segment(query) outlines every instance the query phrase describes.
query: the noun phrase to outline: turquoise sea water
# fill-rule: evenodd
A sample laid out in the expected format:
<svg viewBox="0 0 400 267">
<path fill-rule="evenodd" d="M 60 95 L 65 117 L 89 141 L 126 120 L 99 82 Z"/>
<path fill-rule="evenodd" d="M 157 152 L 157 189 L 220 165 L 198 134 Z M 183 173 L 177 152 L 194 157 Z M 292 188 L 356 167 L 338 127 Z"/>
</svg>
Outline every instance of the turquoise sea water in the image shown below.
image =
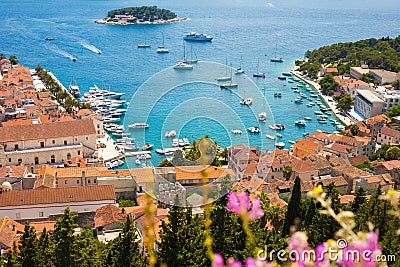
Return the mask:
<svg viewBox="0 0 400 267">
<path fill-rule="evenodd" d="M 140 99 L 132 101 L 126 118 L 126 123 L 138 122 L 145 115 L 143 109 L 151 107 L 148 119 L 150 128 L 144 136 L 137 132 L 132 133 L 142 142 L 156 143 L 156 147 L 169 147 L 171 141 L 164 138 L 164 131 L 174 129 L 181 132 L 179 137 L 198 138 L 207 133 L 223 146 L 245 142 L 272 149 L 275 141 L 266 140 L 265 135 L 233 136 L 229 135 L 231 129 L 241 126 L 243 131 L 247 127 L 256 125 L 258 110 L 268 110 L 260 99 L 264 93 L 271 112 L 270 121 L 285 124 L 282 141 L 289 147 L 288 141 L 302 137 L 304 132 L 312 132 L 318 129 L 334 132 L 334 128 L 330 123 L 323 125 L 318 123 L 313 112 L 317 108 L 307 108 L 306 103 L 299 105 L 293 102 L 297 96 L 290 88 L 292 84 L 286 86 L 276 78 L 281 72 L 290 71 L 295 59 L 303 58 L 305 51 L 335 42 L 352 41 L 370 37 L 395 36 L 400 35 L 399 11 L 368 6 L 347 8 L 337 5 L 333 8 L 322 5 L 314 6 L 303 1 L 290 1 L 272 2 L 273 6 L 261 1 L 231 1 L 225 0 L 213 1 L 207 0 L 196 3 L 184 0 L 170 1 L 143 1 L 45 0 L 39 1 L 29 0 L 15 1 L 5 0 L 0 2 L 0 53 L 17 56 L 23 65 L 33 67 L 39 64 L 51 71 L 67 86 L 73 76 L 83 92 L 95 83 L 101 85 L 103 80 L 114 91 L 125 92 L 124 99 L 129 100 L 143 83 L 159 72 L 173 65 L 183 54 L 182 38 L 185 33 L 192 31 L 207 33 L 215 37 L 212 43 L 193 43 L 193 50 L 199 59 L 209 62 L 225 63 L 226 59 L 234 67 L 238 67 L 241 57 L 247 74 L 255 72 L 259 61 L 259 70 L 266 73 L 266 79 L 252 79 L 259 90 L 251 109 L 239 105 L 240 97 L 247 97 L 253 91 L 246 86 L 239 86 L 239 95 L 220 89 L 214 82 L 185 84 L 178 86 L 154 102 L 152 93 L 168 89 L 161 86 L 181 79 L 177 73 L 163 76 L 159 88 L 146 88 Z M 121 26 L 94 24 L 94 20 L 105 16 L 108 10 L 120 7 L 152 4 L 173 10 L 181 17 L 189 17 L 188 21 L 165 25 L 143 25 Z M 171 53 L 162 55 L 155 53 L 156 47 L 161 44 L 162 32 L 165 37 L 165 45 Z M 297 128 L 293 122 L 305 116 L 313 117 L 306 128 Z M 269 58 L 273 56 L 276 44 L 278 56 L 285 58 L 284 63 L 270 63 Z M 223 75 L 224 70 L 208 68 L 210 79 Z M 137 49 L 136 44 L 145 41 L 151 44 L 151 49 Z M 103 54 L 99 55 L 87 49 L 88 45 L 93 45 L 102 50 Z M 282 91 L 282 98 L 273 98 L 275 91 Z M 153 153 L 153 164 L 157 164 L 161 158 Z M 261 128 L 268 134 L 272 133 L 265 123 Z M 43 39 L 48 34 L 56 39 L 50 42 Z M 190 113 L 197 109 L 201 114 L 196 117 Z M 74 54 L 79 60 L 73 63 L 70 59 Z M 207 105 L 201 101 L 208 99 Z"/>
</svg>

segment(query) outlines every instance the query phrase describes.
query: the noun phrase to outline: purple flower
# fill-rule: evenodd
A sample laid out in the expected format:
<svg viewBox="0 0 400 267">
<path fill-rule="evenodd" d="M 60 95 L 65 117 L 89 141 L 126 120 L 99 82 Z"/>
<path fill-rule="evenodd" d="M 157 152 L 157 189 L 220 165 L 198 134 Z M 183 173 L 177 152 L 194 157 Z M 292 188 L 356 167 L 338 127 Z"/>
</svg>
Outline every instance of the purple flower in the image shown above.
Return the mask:
<svg viewBox="0 0 400 267">
<path fill-rule="evenodd" d="M 256 198 L 252 204 L 251 204 L 249 196 L 247 193 L 243 192 L 238 195 L 232 192 L 231 191 L 228 195 L 228 200 L 227 209 L 232 212 L 233 212 L 237 215 L 244 215 L 246 214 L 248 216 L 249 220 L 253 220 L 259 218 L 260 218 L 264 215 L 264 211 L 259 207 L 261 207 L 261 203 L 260 199 Z"/>
<path fill-rule="evenodd" d="M 316 248 L 315 250 L 316 254 L 315 252 L 316 257 L 314 262 L 316 266 L 325 266 L 329 264 L 330 262 L 328 257 L 327 256 L 328 249 L 326 245 L 324 244 L 319 244 Z"/>
<path fill-rule="evenodd" d="M 229 259 L 228 257 L 227 263 L 227 267 L 242 267 L 242 266 L 241 262 L 235 260 L 234 258 L 230 257 Z"/>
</svg>

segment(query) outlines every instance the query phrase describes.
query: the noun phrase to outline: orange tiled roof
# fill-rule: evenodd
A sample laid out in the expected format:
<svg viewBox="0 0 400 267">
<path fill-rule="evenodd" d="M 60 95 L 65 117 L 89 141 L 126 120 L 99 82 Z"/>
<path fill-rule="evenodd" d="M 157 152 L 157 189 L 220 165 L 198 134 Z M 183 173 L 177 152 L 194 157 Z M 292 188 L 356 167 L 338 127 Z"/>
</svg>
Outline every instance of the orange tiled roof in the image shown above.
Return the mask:
<svg viewBox="0 0 400 267">
<path fill-rule="evenodd" d="M 324 68 L 324 73 L 338 73 L 338 69 L 336 68 L 328 67 L 330 68 Z"/>
<path fill-rule="evenodd" d="M 322 182 L 323 186 L 327 186 L 333 182 L 334 182 L 335 187 L 348 186 L 348 182 L 345 180 L 343 176 L 336 176 L 338 177 L 324 178 L 319 180 L 303 181 L 301 184 L 301 192 L 308 192 L 312 190 L 316 187 L 317 187 L 320 182 L 321 184 Z"/>
<path fill-rule="evenodd" d="M 73 120 L 75 121 L 60 122 L 56 122 L 49 124 L 41 124 L 23 125 L 4 127 L 0 127 L 0 142 L 4 143 L 9 142 L 24 140 L 32 140 L 54 138 L 73 136 L 87 135 L 96 134 L 93 122 L 90 120 Z"/>
<path fill-rule="evenodd" d="M 23 177 L 24 174 L 26 169 L 26 166 L 20 165 L 22 166 L 16 166 L 0 167 L 0 177 L 6 177 L 8 170 L 12 169 L 11 170 L 11 177 Z"/>
<path fill-rule="evenodd" d="M 30 125 L 32 124 L 32 120 L 30 119 L 18 119 L 14 120 L 10 120 L 3 122 L 2 121 L 2 126 L 5 127 L 13 126 L 26 125 Z"/>
<path fill-rule="evenodd" d="M 197 166 L 186 166 L 174 167 L 176 174 L 176 180 L 179 181 L 184 180 L 203 179 L 203 175 L 202 171 L 205 171 L 209 180 L 210 179 L 222 178 L 229 174 L 232 178 L 234 176 L 233 171 L 230 169 L 218 167 L 210 166 L 199 165 Z"/>
<path fill-rule="evenodd" d="M 53 203 L 66 203 L 81 202 L 92 201 L 111 200 L 115 200 L 114 185 L 105 185 L 101 186 L 97 186 L 66 187 L 64 188 L 52 188 L 37 190 L 16 190 L 3 192 L 0 196 L 0 207 L 31 205 L 41 205 Z"/>
<path fill-rule="evenodd" d="M 153 169 L 148 167 L 149 168 L 134 168 L 130 169 L 130 172 L 132 176 L 137 184 L 142 184 L 149 183 L 154 181 L 154 178 Z"/>
<path fill-rule="evenodd" d="M 56 221 L 43 221 L 39 222 L 30 222 L 29 225 L 34 228 L 37 234 L 43 232 L 43 231 L 45 228 L 47 232 L 54 232 L 55 228 Z"/>
<path fill-rule="evenodd" d="M 381 128 L 379 132 L 384 135 L 394 137 L 400 135 L 400 132 L 398 131 L 385 126 Z"/>
<path fill-rule="evenodd" d="M 4 245 L 6 247 L 10 248 L 12 247 L 16 237 L 17 237 L 17 234 L 22 234 L 24 231 L 24 225 L 21 224 L 15 221 L 9 217 L 5 216 L 0 221 L 0 243 Z"/>
<path fill-rule="evenodd" d="M 94 218 L 94 222 L 96 228 L 105 226 L 114 223 L 120 223 L 122 224 L 126 219 L 127 213 L 123 213 L 121 208 L 117 207 L 116 205 L 112 205 L 108 204 L 96 210 L 96 214 Z"/>
</svg>

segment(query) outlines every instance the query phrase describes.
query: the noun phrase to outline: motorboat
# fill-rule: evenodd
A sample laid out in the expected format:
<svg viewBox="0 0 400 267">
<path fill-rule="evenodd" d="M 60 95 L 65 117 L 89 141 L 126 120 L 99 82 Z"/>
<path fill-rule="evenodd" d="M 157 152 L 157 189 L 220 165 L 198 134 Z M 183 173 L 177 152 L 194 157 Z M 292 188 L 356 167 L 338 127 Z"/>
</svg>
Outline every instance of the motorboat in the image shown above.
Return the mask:
<svg viewBox="0 0 400 267">
<path fill-rule="evenodd" d="M 179 145 L 179 140 L 175 138 L 174 137 L 172 144 L 173 147 L 178 147 Z"/>
<path fill-rule="evenodd" d="M 259 127 L 255 126 L 253 127 L 249 127 L 247 130 L 252 133 L 259 133 L 260 131 Z"/>
<path fill-rule="evenodd" d="M 277 142 L 275 145 L 276 147 L 281 149 L 285 147 L 285 143 L 283 142 Z"/>
<path fill-rule="evenodd" d="M 154 146 L 154 144 L 149 144 L 147 143 L 143 145 L 142 148 L 143 151 L 151 150 Z"/>
<path fill-rule="evenodd" d="M 202 34 L 194 32 L 191 32 L 187 34 L 182 38 L 186 41 L 206 42 L 211 42 L 213 38 L 213 37 L 210 36 L 206 34 Z"/>
<path fill-rule="evenodd" d="M 310 117 L 304 117 L 305 120 L 312 120 L 312 118 Z"/>
<path fill-rule="evenodd" d="M 290 77 L 293 75 L 289 72 L 283 72 L 282 75 L 285 76 Z"/>
<path fill-rule="evenodd" d="M 322 115 L 323 113 L 321 111 L 317 110 L 313 112 L 317 115 Z"/>
<path fill-rule="evenodd" d="M 73 61 L 77 61 L 77 57 L 76 56 L 72 56 L 71 59 Z"/>
<path fill-rule="evenodd" d="M 318 96 L 317 94 L 310 94 L 310 97 L 315 98 L 319 97 Z"/>
<path fill-rule="evenodd" d="M 242 134 L 242 131 L 239 129 L 233 129 L 230 131 L 234 134 Z"/>
<path fill-rule="evenodd" d="M 176 131 L 174 130 L 170 130 L 172 131 L 168 131 L 165 133 L 165 137 L 169 137 L 167 138 L 171 137 L 175 137 L 176 135 Z"/>
<path fill-rule="evenodd" d="M 269 135 L 268 134 L 265 136 L 269 139 L 274 140 L 277 138 L 275 136 Z"/>
<path fill-rule="evenodd" d="M 140 159 L 136 159 L 136 162 L 135 160 L 136 165 L 140 165 L 141 163 Z"/>
<path fill-rule="evenodd" d="M 307 126 L 306 121 L 304 120 L 299 120 L 294 123 L 298 126 L 304 126 L 302 127 Z"/>
<path fill-rule="evenodd" d="M 182 62 L 178 62 L 174 67 L 175 70 L 191 70 L 193 69 L 193 65 Z"/>
<path fill-rule="evenodd" d="M 278 79 L 281 80 L 286 80 L 286 77 L 284 76 L 278 76 Z"/>
<path fill-rule="evenodd" d="M 240 104 L 245 105 L 251 105 L 253 101 L 253 99 L 251 98 L 244 98 L 246 99 L 242 99 L 240 102 Z"/>
<path fill-rule="evenodd" d="M 184 146 L 189 146 L 190 144 L 190 142 L 188 138 L 185 137 L 183 138 L 182 139 L 184 143 Z"/>
<path fill-rule="evenodd" d="M 288 140 L 289 143 L 291 144 L 295 144 L 296 142 L 292 140 Z"/>
<path fill-rule="evenodd" d="M 282 138 L 283 138 L 283 135 L 278 133 L 277 132 L 277 137 Z"/>
<path fill-rule="evenodd" d="M 261 78 L 265 78 L 265 73 L 261 72 L 255 72 L 257 73 L 253 73 L 253 77 Z"/>
<path fill-rule="evenodd" d="M 282 93 L 280 92 L 275 92 L 274 95 L 274 97 L 282 97 Z"/>
<path fill-rule="evenodd" d="M 71 95 L 77 98 L 79 96 L 80 92 L 80 90 L 74 78 L 72 78 L 72 80 L 70 84 L 69 85 L 68 91 L 69 91 Z"/>
<path fill-rule="evenodd" d="M 149 128 L 149 124 L 145 123 L 136 123 L 128 125 L 129 128 L 138 129 L 142 129 Z"/>
<path fill-rule="evenodd" d="M 141 43 L 136 46 L 139 48 L 150 48 L 151 46 L 149 44 L 145 43 Z"/>
<path fill-rule="evenodd" d="M 267 116 L 266 112 L 261 112 L 258 116 L 259 121 L 265 122 L 263 121 L 265 121 Z"/>
<path fill-rule="evenodd" d="M 48 41 L 55 40 L 55 38 L 51 36 L 46 36 L 44 39 Z"/>
<path fill-rule="evenodd" d="M 296 103 L 300 104 L 304 102 L 303 101 L 301 98 L 297 98 L 295 101 L 295 103 Z"/>
<path fill-rule="evenodd" d="M 238 84 L 230 82 L 226 82 L 222 84 L 221 83 L 220 88 L 225 89 L 234 89 L 238 87 Z"/>
</svg>

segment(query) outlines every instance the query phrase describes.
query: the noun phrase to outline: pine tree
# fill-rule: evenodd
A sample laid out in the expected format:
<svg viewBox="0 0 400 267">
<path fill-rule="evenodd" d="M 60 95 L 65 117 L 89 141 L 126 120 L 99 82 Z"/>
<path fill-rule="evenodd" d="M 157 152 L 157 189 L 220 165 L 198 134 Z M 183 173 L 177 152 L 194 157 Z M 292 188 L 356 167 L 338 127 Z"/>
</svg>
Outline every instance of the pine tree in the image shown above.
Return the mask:
<svg viewBox="0 0 400 267">
<path fill-rule="evenodd" d="M 74 228 L 77 227 L 76 221 L 77 219 L 77 215 L 71 215 L 69 206 L 64 211 L 64 213 L 62 217 L 58 219 L 55 225 L 55 230 L 53 235 L 55 247 L 54 253 L 55 255 L 55 262 L 56 266 L 63 266 L 68 267 L 73 266 L 73 260 L 71 255 L 73 243 L 74 243 L 74 238 L 73 234 L 74 232 Z"/>
<path fill-rule="evenodd" d="M 36 232 L 33 227 L 29 227 L 29 223 L 26 223 L 19 247 L 19 255 L 18 253 L 20 263 L 22 267 L 26 267 L 37 266 L 37 264 L 36 259 L 37 259 L 36 255 L 38 246 L 37 243 Z"/>
<path fill-rule="evenodd" d="M 290 200 L 289 202 L 285 220 L 284 225 L 282 231 L 282 237 L 285 237 L 289 235 L 290 231 L 290 227 L 295 224 L 295 220 L 300 217 L 300 212 L 301 192 L 300 179 L 297 175 Z"/>
<path fill-rule="evenodd" d="M 354 195 L 355 195 L 355 198 L 351 205 L 352 209 L 353 212 L 356 213 L 358 212 L 360 208 L 366 201 L 366 195 L 365 190 L 361 187 L 358 189 L 357 189 Z"/>
<path fill-rule="evenodd" d="M 121 266 L 132 267 L 140 267 L 145 265 L 143 255 L 141 254 L 137 240 L 136 230 L 133 224 L 132 216 L 128 216 L 123 226 L 122 231 L 116 239 L 109 243 L 109 248 L 107 253 L 106 266 L 113 266 L 117 267 Z"/>
<path fill-rule="evenodd" d="M 210 215 L 212 222 L 210 229 L 213 240 L 213 251 L 217 252 L 227 258 L 232 257 L 243 262 L 246 258 L 246 235 L 242 228 L 240 218 L 234 214 L 226 209 L 227 202 L 227 196 L 224 196 L 214 202 L 211 211 L 211 215 Z"/>
<path fill-rule="evenodd" d="M 101 242 L 94 238 L 92 229 L 88 227 L 84 227 L 79 235 L 75 238 L 72 251 L 72 255 L 74 262 L 74 266 L 102 266 L 101 258 L 101 254 L 100 248 L 102 247 Z"/>
<path fill-rule="evenodd" d="M 48 266 L 53 266 L 54 264 L 54 245 L 50 235 L 47 231 L 46 228 L 44 228 L 38 240 L 37 249 L 37 258 L 36 263 L 37 261 L 37 266 L 45 267 Z"/>
<path fill-rule="evenodd" d="M 161 240 L 158 244 L 159 248 L 158 259 L 160 264 L 165 264 L 168 266 L 182 267 L 189 266 L 209 266 L 210 264 L 206 252 L 206 248 L 204 244 L 205 237 L 204 232 L 204 220 L 198 216 L 193 216 L 191 208 L 186 208 L 175 206 L 171 206 L 168 216 L 168 222 L 163 221 L 161 226 L 160 235 Z"/>
</svg>

